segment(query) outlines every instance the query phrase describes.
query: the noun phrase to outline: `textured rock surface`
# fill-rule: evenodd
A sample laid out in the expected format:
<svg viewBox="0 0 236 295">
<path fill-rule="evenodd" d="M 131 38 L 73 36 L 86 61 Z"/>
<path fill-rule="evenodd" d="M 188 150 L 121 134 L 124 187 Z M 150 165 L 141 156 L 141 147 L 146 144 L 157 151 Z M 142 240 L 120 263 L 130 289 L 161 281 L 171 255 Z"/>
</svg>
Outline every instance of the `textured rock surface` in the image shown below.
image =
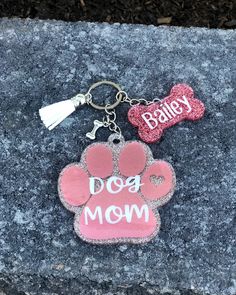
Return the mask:
<svg viewBox="0 0 236 295">
<path fill-rule="evenodd" d="M 138 26 L 37 21 L 0 20 L 0 159 L 1 165 L 0 186 L 0 290 L 7 294 L 97 294 L 195 294 L 228 295 L 236 294 L 236 181 L 236 102 L 235 98 L 236 70 L 235 56 L 236 31 L 229 31 Z M 38 116 L 38 109 L 43 105 L 69 98 L 79 91 L 85 92 L 91 83 L 104 78 L 119 82 L 132 97 L 163 97 L 176 82 L 187 82 L 194 88 L 198 97 L 205 102 L 207 110 L 205 117 L 199 122 L 184 122 L 168 130 L 160 143 L 151 145 L 155 157 L 169 160 L 176 169 L 178 185 L 177 190 L 172 200 L 160 210 L 162 225 L 159 237 L 144 245 L 93 246 L 79 240 L 72 229 L 73 217 L 60 203 L 57 196 L 57 175 L 66 164 L 79 160 L 81 152 L 90 142 L 84 134 L 92 128 L 92 120 L 101 118 L 101 114 L 89 108 L 79 110 L 53 131 L 49 132 L 42 125 Z M 127 106 L 123 105 L 118 109 L 118 120 L 127 139 L 136 139 L 136 132 L 126 120 Z M 108 98 L 110 91 L 107 87 L 106 97 L 100 90 L 94 94 L 102 100 Z M 97 139 L 106 140 L 108 133 L 101 129 Z"/>
</svg>

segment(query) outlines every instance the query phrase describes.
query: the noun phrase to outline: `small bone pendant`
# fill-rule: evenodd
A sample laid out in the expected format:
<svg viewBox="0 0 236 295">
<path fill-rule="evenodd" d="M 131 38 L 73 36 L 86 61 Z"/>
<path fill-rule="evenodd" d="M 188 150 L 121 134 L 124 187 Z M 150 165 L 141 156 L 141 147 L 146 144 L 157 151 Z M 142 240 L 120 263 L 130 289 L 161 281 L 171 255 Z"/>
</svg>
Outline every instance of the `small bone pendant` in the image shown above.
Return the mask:
<svg viewBox="0 0 236 295">
<path fill-rule="evenodd" d="M 104 126 L 104 123 L 100 121 L 96 120 L 94 120 L 94 126 L 91 132 L 86 133 L 86 137 L 91 138 L 89 139 L 94 140 L 96 137 L 96 133 L 99 128 Z"/>
</svg>

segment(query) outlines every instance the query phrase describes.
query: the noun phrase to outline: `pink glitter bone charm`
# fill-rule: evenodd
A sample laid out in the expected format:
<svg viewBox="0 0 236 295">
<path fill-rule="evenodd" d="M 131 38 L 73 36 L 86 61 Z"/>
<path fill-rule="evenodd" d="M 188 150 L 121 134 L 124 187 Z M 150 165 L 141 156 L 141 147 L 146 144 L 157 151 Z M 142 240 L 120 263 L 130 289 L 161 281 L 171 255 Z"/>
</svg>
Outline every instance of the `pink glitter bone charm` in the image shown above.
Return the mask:
<svg viewBox="0 0 236 295">
<path fill-rule="evenodd" d="M 164 129 L 168 128 L 184 120 L 197 120 L 203 117 L 205 108 L 204 104 L 198 99 L 194 98 L 194 94 L 193 89 L 189 86 L 185 84 L 176 84 L 171 90 L 170 95 L 166 97 L 162 100 L 158 102 L 153 103 L 147 106 L 142 105 L 138 105 L 131 107 L 128 113 L 128 118 L 131 124 L 138 128 L 138 132 L 141 139 L 146 142 L 151 143 L 158 141 L 161 137 Z"/>
</svg>

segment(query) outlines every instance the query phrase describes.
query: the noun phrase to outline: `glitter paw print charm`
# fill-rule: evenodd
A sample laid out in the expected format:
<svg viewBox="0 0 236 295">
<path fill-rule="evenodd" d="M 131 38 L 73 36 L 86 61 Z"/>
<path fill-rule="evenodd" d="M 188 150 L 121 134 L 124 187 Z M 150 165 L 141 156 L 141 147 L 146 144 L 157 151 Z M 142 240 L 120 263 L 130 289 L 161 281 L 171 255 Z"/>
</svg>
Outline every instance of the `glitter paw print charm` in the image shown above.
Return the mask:
<svg viewBox="0 0 236 295">
<path fill-rule="evenodd" d="M 92 144 L 86 148 L 82 155 L 80 163 L 74 163 L 70 164 L 63 169 L 60 175 L 58 184 L 59 196 L 64 206 L 75 214 L 74 223 L 74 227 L 77 235 L 85 241 L 97 244 L 117 243 L 122 242 L 139 243 L 146 242 L 153 238 L 158 233 L 160 226 L 160 217 L 157 208 L 168 202 L 173 194 L 175 187 L 175 174 L 171 165 L 163 160 L 154 160 L 150 149 L 146 144 L 136 141 L 124 141 L 124 138 L 114 134 L 109 137 L 108 142 Z M 120 143 L 113 143 L 116 139 Z"/>
</svg>

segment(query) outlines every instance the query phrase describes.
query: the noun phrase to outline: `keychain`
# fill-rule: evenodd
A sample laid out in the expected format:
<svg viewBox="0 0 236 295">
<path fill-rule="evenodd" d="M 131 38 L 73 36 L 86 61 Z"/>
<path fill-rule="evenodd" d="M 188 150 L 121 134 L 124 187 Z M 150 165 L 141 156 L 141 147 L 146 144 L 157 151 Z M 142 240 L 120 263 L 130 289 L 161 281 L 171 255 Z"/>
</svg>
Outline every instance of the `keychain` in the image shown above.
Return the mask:
<svg viewBox="0 0 236 295">
<path fill-rule="evenodd" d="M 116 84 L 110 81 L 101 81 L 92 85 L 86 94 L 79 94 L 68 100 L 44 107 L 39 110 L 40 116 L 46 127 L 51 130 L 78 108 L 86 104 L 105 113 L 102 120 L 95 120 L 93 130 L 85 134 L 93 141 L 96 137 L 96 133 L 100 127 L 108 128 L 112 133 L 109 137 L 107 142 L 99 142 L 89 145 L 82 153 L 80 162 L 69 164 L 61 171 L 58 182 L 58 189 L 60 200 L 65 207 L 75 214 L 74 223 L 74 229 L 78 236 L 85 241 L 96 244 L 125 243 L 142 243 L 151 240 L 158 232 L 160 228 L 160 217 L 157 209 L 169 201 L 174 192 L 176 184 L 175 172 L 170 164 L 166 161 L 154 159 L 150 148 L 144 143 L 140 141 L 125 141 L 120 128 L 117 124 L 115 108 L 122 103 L 128 103 L 131 107 L 128 112 L 128 119 L 138 130 L 138 134 L 143 141 L 150 143 L 159 140 L 165 129 L 183 120 L 196 120 L 202 117 L 205 109 L 203 103 L 194 97 L 193 89 L 185 84 L 178 84 L 173 87 L 169 95 L 162 100 L 156 99 L 149 101 L 145 99 L 132 99 Z M 92 89 L 104 84 L 115 87 L 117 91 L 114 104 L 98 105 L 93 101 Z"/>
</svg>

